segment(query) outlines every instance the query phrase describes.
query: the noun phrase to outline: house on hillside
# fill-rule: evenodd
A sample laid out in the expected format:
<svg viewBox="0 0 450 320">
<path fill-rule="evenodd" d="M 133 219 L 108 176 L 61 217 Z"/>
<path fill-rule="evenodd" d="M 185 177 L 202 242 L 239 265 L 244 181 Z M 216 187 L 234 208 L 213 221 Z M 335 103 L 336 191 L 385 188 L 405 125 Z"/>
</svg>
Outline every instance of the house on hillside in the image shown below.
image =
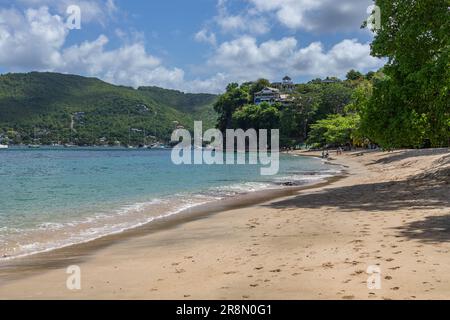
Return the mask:
<svg viewBox="0 0 450 320">
<path fill-rule="evenodd" d="M 285 76 L 282 80 L 282 82 L 276 82 L 271 84 L 272 87 L 277 89 L 281 91 L 282 92 L 293 92 L 295 89 L 295 84 L 294 84 L 292 79 L 288 76 Z"/>
<path fill-rule="evenodd" d="M 339 79 L 333 78 L 328 78 L 328 77 L 320 82 L 328 84 L 330 84 L 339 82 Z"/>
<path fill-rule="evenodd" d="M 255 93 L 254 102 L 257 106 L 258 105 L 264 102 L 271 104 L 279 103 L 284 105 L 288 104 L 292 102 L 292 98 L 287 94 L 281 93 L 279 89 L 271 87 L 265 87 L 264 89 L 259 92 Z"/>
</svg>

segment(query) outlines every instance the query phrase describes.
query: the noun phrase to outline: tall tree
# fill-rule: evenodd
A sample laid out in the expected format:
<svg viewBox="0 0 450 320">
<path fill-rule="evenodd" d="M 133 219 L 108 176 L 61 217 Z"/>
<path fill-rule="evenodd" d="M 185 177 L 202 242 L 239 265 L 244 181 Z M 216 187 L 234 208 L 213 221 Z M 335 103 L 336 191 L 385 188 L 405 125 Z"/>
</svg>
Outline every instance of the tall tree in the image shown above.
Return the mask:
<svg viewBox="0 0 450 320">
<path fill-rule="evenodd" d="M 449 145 L 450 141 L 450 28 L 450 0 L 376 0 L 375 4 L 381 9 L 381 29 L 377 31 L 372 46 L 372 56 L 388 58 L 388 62 L 384 69 L 386 76 L 384 80 L 376 82 L 372 99 L 362 114 L 363 127 L 371 138 L 380 144 L 387 147 L 424 146 L 424 145 L 439 146 Z"/>
<path fill-rule="evenodd" d="M 258 79 L 258 80 L 250 85 L 249 89 L 249 93 L 251 101 L 249 102 L 253 103 L 254 99 L 255 93 L 259 92 L 265 88 L 266 87 L 270 87 L 271 84 L 269 80 L 265 79 Z"/>
<path fill-rule="evenodd" d="M 346 78 L 348 80 L 355 81 L 353 80 L 358 80 L 364 78 L 363 74 L 360 72 L 353 69 L 347 73 Z"/>
<path fill-rule="evenodd" d="M 243 106 L 249 102 L 250 97 L 246 87 L 241 87 L 236 83 L 232 83 L 227 86 L 225 93 L 219 97 L 218 101 L 215 103 L 214 108 L 219 115 L 217 126 L 217 128 L 223 132 L 228 128 L 232 128 L 232 124 L 233 114 L 237 109 Z"/>
</svg>

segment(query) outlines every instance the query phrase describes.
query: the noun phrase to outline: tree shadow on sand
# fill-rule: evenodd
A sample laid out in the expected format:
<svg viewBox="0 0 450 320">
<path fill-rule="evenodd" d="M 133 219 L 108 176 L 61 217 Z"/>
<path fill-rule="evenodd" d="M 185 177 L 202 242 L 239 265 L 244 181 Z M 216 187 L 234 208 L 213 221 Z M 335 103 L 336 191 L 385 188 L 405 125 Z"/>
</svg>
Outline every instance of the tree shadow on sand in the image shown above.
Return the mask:
<svg viewBox="0 0 450 320">
<path fill-rule="evenodd" d="M 408 180 L 403 181 L 387 182 L 331 188 L 325 189 L 319 192 L 299 195 L 294 198 L 276 202 L 268 205 L 268 206 L 279 209 L 313 208 L 330 207 L 338 208 L 341 212 L 358 211 L 391 211 L 403 209 L 413 210 L 430 209 L 439 208 L 445 206 L 450 206 L 450 200 L 442 185 L 422 183 L 422 184 Z"/>
<path fill-rule="evenodd" d="M 386 164 L 407 159 L 413 157 L 417 157 L 437 155 L 450 154 L 450 148 L 442 148 L 440 149 L 428 149 L 410 150 L 406 150 L 392 152 L 389 157 L 384 157 L 373 162 L 371 165 L 376 164 Z"/>
<path fill-rule="evenodd" d="M 338 208 L 342 213 L 356 211 L 368 214 L 375 211 L 384 212 L 406 209 L 408 212 L 419 211 L 441 208 L 445 208 L 442 216 L 430 216 L 422 220 L 409 223 L 394 229 L 399 231 L 399 235 L 410 240 L 418 240 L 425 243 L 437 243 L 450 242 L 450 199 L 448 185 L 425 183 L 419 184 L 406 180 L 397 182 L 367 184 L 335 188 L 329 188 L 317 193 L 299 195 L 293 198 L 266 205 L 273 208 L 282 209 L 320 208 L 325 207 L 331 207 Z"/>
<path fill-rule="evenodd" d="M 411 240 L 419 240 L 419 241 L 432 244 L 435 243 L 450 242 L 450 214 L 446 214 L 441 216 L 428 216 L 423 220 L 411 222 L 404 226 L 396 228 L 396 230 L 399 230 L 401 236 L 403 236 Z"/>
</svg>

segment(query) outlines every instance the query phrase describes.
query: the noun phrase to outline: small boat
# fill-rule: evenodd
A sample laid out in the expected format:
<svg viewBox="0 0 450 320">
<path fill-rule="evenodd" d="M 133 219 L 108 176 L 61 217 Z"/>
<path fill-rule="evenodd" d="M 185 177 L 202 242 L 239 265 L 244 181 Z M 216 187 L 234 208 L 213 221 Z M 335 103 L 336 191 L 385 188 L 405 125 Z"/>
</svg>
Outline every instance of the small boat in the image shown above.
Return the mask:
<svg viewBox="0 0 450 320">
<path fill-rule="evenodd" d="M 0 144 L 0 149 L 7 149 L 10 147 L 7 145 Z"/>
<path fill-rule="evenodd" d="M 77 145 L 69 144 L 64 144 L 64 148 L 75 148 L 76 146 Z"/>
<path fill-rule="evenodd" d="M 166 149 L 166 146 L 164 144 L 160 143 L 154 143 L 156 144 L 152 144 L 150 147 L 150 149 Z"/>
<path fill-rule="evenodd" d="M 27 146 L 29 147 L 27 148 L 34 149 L 38 149 L 42 146 L 35 144 L 31 144 Z"/>
</svg>

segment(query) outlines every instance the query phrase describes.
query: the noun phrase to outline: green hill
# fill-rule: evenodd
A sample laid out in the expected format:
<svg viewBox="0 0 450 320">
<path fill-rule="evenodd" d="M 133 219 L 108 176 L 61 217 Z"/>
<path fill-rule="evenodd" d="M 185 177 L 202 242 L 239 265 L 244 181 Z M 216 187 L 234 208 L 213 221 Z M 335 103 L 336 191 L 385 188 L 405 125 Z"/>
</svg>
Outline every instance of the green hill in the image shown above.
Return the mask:
<svg viewBox="0 0 450 320">
<path fill-rule="evenodd" d="M 185 93 L 178 91 L 165 89 L 157 87 L 140 87 L 138 90 L 152 99 L 158 104 L 170 106 L 182 112 L 190 114 L 199 119 L 215 124 L 217 119 L 217 114 L 212 107 L 218 96 L 211 94 L 197 94 Z"/>
<path fill-rule="evenodd" d="M 35 142 L 45 144 L 59 142 L 63 143 L 72 142 L 82 145 L 86 144 L 113 143 L 118 140 L 123 144 L 138 144 L 144 142 L 144 133 L 146 143 L 150 143 L 155 135 L 162 140 L 167 140 L 177 123 L 191 130 L 194 120 L 203 120 L 205 126 L 213 127 L 217 117 L 212 107 L 217 97 L 209 94 L 187 94 L 177 91 L 153 87 L 143 87 L 136 90 L 130 87 L 112 85 L 95 78 L 49 73 L 32 72 L 24 74 L 12 74 L 0 75 L 0 138 L 15 143 L 28 143 Z"/>
</svg>

